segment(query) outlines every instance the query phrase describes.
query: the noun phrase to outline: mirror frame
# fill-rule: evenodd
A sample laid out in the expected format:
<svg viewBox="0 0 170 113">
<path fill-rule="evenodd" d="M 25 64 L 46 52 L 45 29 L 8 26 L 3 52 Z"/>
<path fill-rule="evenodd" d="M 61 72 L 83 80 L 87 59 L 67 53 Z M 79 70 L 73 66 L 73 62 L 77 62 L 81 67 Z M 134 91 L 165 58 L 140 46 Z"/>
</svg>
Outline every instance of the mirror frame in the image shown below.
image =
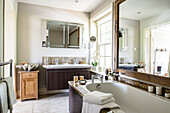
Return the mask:
<svg viewBox="0 0 170 113">
<path fill-rule="evenodd" d="M 125 75 L 126 76 L 134 78 L 145 81 L 157 84 L 168 87 L 170 87 L 170 77 L 165 77 L 151 74 L 138 72 L 127 70 L 122 69 L 118 69 L 119 59 L 119 10 L 120 4 L 126 1 L 129 1 L 127 0 L 115 0 L 114 5 L 114 27 L 115 31 L 114 40 L 115 41 L 114 44 L 114 70 L 115 68 L 116 72 L 119 72 Z"/>
</svg>

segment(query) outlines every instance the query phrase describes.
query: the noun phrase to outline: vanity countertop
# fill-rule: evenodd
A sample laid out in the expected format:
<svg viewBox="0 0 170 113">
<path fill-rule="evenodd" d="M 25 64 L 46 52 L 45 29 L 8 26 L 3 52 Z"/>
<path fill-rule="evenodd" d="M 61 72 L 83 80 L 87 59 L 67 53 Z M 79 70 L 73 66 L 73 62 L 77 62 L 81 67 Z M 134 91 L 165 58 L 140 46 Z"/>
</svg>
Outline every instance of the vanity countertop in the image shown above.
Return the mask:
<svg viewBox="0 0 170 113">
<path fill-rule="evenodd" d="M 88 68 L 92 67 L 92 65 L 86 64 L 61 64 L 57 65 L 44 65 L 42 66 L 46 69 L 66 69 L 71 68 L 69 69 L 76 68 Z"/>
</svg>

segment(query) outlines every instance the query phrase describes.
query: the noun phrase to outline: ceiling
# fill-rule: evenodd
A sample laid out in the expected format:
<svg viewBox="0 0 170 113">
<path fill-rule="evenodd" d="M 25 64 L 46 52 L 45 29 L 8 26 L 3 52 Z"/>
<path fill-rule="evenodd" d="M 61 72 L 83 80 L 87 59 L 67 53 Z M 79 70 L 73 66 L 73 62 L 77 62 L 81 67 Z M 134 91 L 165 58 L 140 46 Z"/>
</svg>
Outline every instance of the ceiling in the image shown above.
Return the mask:
<svg viewBox="0 0 170 113">
<path fill-rule="evenodd" d="M 125 18 L 137 20 L 142 20 L 159 14 L 164 12 L 168 10 L 170 10 L 170 0 L 126 0 L 125 2 L 120 5 L 120 16 L 123 18 Z M 72 10 L 86 12 L 91 12 L 106 1 L 108 0 L 77 0 L 79 1 L 78 3 L 73 0 L 18 0 L 18 2 L 27 3 L 32 4 L 45 6 L 57 8 Z M 142 12 L 139 14 L 137 14 L 137 12 Z"/>
<path fill-rule="evenodd" d="M 18 2 L 27 3 L 32 4 L 45 6 L 57 8 L 72 10 L 86 12 L 91 12 L 104 2 L 107 0 L 77 0 L 80 2 L 75 2 L 75 0 L 18 0 Z"/>
<path fill-rule="evenodd" d="M 120 16 L 123 18 L 133 19 L 138 20 L 142 20 L 150 17 L 155 16 L 159 14 L 167 11 L 170 10 L 170 0 L 126 0 L 125 2 L 120 5 Z M 142 12 L 139 14 L 137 14 L 137 12 Z"/>
</svg>

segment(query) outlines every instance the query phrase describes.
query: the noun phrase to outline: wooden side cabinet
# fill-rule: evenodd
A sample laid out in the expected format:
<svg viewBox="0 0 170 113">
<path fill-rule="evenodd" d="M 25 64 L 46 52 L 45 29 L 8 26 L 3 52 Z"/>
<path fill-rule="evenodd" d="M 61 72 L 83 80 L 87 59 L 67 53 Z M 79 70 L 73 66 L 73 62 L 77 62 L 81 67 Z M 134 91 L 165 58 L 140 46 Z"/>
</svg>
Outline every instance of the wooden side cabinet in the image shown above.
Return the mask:
<svg viewBox="0 0 170 113">
<path fill-rule="evenodd" d="M 23 71 L 18 72 L 20 73 L 20 99 L 21 101 L 27 99 L 31 99 L 35 98 L 38 99 L 38 72 L 40 71 L 29 71 L 31 72 Z"/>
</svg>

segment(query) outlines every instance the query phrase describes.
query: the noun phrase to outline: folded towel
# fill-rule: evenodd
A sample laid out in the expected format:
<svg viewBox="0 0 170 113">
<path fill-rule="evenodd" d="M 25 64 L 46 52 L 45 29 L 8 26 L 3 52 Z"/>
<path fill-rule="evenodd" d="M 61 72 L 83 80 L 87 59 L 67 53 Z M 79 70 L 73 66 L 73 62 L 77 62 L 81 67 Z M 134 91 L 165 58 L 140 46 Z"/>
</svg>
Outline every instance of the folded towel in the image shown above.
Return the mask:
<svg viewBox="0 0 170 113">
<path fill-rule="evenodd" d="M 83 101 L 93 104 L 100 104 L 98 105 L 104 104 L 110 102 L 115 102 L 115 99 L 114 99 L 112 94 L 110 93 L 105 93 L 97 91 L 93 91 L 92 93 L 89 93 L 85 95 L 84 94 Z"/>
<path fill-rule="evenodd" d="M 120 108 L 120 106 L 113 102 L 110 102 L 102 105 L 92 104 L 87 102 L 83 102 L 82 112 L 80 113 L 100 113 L 101 110 L 105 108 L 110 108 L 111 109 L 116 108 Z"/>
<path fill-rule="evenodd" d="M 12 77 L 8 77 L 5 79 L 2 80 L 7 84 L 8 101 L 8 106 L 10 110 L 13 110 L 13 105 L 17 102 L 15 94 L 13 85 L 13 81 Z"/>
<path fill-rule="evenodd" d="M 0 113 L 7 113 L 8 111 L 8 106 L 7 93 L 7 87 L 6 83 L 2 82 L 0 82 Z"/>
</svg>

